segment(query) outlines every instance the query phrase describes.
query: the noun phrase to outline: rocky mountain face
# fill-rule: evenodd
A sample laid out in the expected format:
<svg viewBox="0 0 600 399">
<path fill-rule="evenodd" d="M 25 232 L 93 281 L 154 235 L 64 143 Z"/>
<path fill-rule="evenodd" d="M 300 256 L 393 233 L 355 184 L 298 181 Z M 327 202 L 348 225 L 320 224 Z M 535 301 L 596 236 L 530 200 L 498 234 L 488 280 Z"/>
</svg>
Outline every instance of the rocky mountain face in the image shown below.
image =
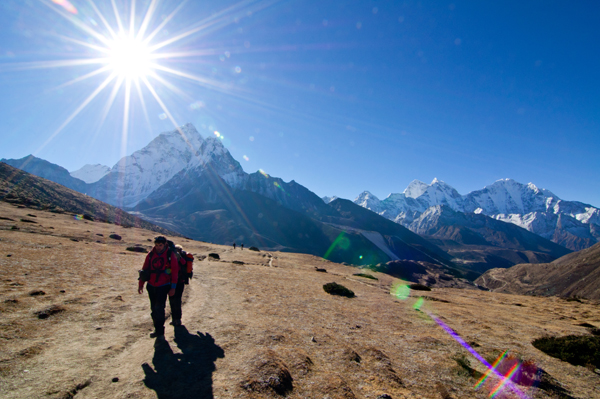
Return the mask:
<svg viewBox="0 0 600 399">
<path fill-rule="evenodd" d="M 91 184 L 75 179 L 64 170 L 61 176 L 80 191 L 93 197 L 128 210 L 149 221 L 193 238 L 216 243 L 229 244 L 235 241 L 264 248 L 309 253 L 355 264 L 370 265 L 406 259 L 451 268 L 471 278 L 492 267 L 508 267 L 521 262 L 549 262 L 567 252 L 563 249 L 522 229 L 485 216 L 482 206 L 491 211 L 506 212 L 524 208 L 524 204 L 540 204 L 539 197 L 528 202 L 503 199 L 493 190 L 477 195 L 461 196 L 455 189 L 437 179 L 429 185 L 415 180 L 402 194 L 392 194 L 382 202 L 368 192 L 363 193 L 355 202 L 331 198 L 328 203 L 295 181 L 286 182 L 261 171 L 247 175 L 218 138 L 203 138 L 193 125 L 188 124 L 171 132 L 162 133 L 144 148 L 122 159 L 101 179 Z M 560 213 L 557 217 L 562 239 L 579 243 L 580 238 L 569 224 L 572 219 Z M 63 168 L 47 163 L 46 167 L 35 169 L 40 174 Z M 39 163 L 44 160 L 30 160 L 25 166 Z M 431 204 L 441 206 L 438 216 Z M 425 240 L 413 231 L 430 236 Z M 595 220 L 592 214 L 586 221 Z M 464 209 L 471 209 L 466 216 Z M 541 190 L 541 195 L 550 195 Z"/>
<path fill-rule="evenodd" d="M 435 179 L 428 185 L 417 180 L 410 183 L 403 193 L 393 193 L 383 200 L 366 191 L 359 195 L 354 202 L 385 217 L 409 228 L 431 206 L 445 206 L 457 212 L 483 214 L 498 220 L 514 224 L 572 250 L 586 248 L 600 241 L 600 209 L 579 202 L 562 200 L 548 190 L 540 189 L 531 183 L 525 185 L 510 179 L 500 180 L 489 186 L 462 196 L 454 188 L 443 182 Z"/>
<path fill-rule="evenodd" d="M 86 164 L 81 168 L 77 170 L 69 173 L 71 176 L 81 180 L 88 184 L 93 183 L 99 180 L 103 177 L 110 172 L 111 168 L 107 166 L 99 164 L 92 165 L 90 164 Z"/>
<path fill-rule="evenodd" d="M 474 272 L 482 272 L 488 269 L 492 263 L 498 266 L 506 267 L 525 262 L 535 263 L 548 262 L 572 252 L 566 248 L 515 225 L 497 220 L 482 214 L 457 212 L 444 205 L 437 205 L 429 208 L 424 212 L 409 225 L 410 230 L 427 238 L 454 257 L 453 262 L 461 264 Z"/>
<path fill-rule="evenodd" d="M 519 264 L 507 269 L 491 269 L 479 277 L 475 283 L 492 291 L 505 293 L 548 296 L 579 297 L 593 299 L 600 299 L 600 242 L 591 247 L 562 257 L 550 263 L 526 264 Z"/>
</svg>

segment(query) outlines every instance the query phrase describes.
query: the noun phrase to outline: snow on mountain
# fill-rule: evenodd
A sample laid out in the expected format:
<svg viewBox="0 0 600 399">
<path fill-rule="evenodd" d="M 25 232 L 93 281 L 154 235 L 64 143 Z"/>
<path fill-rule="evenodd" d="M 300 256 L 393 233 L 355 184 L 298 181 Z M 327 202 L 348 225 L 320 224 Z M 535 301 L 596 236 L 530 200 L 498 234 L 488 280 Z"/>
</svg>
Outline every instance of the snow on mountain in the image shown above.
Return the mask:
<svg viewBox="0 0 600 399">
<path fill-rule="evenodd" d="M 82 180 L 87 183 L 93 183 L 99 180 L 104 176 L 110 172 L 111 168 L 107 166 L 99 164 L 92 165 L 90 164 L 86 164 L 81 168 L 77 170 L 69 173 L 71 176 Z"/>
<path fill-rule="evenodd" d="M 324 203 L 328 204 L 338 198 L 337 196 L 331 196 L 333 197 L 325 196 L 321 198 L 324 202 Z"/>
<path fill-rule="evenodd" d="M 481 213 L 501 221 L 512 223 L 573 250 L 580 250 L 600 241 L 600 210 L 590 205 L 574 201 L 563 201 L 551 192 L 537 187 L 532 183 L 522 184 L 511 179 L 503 179 L 483 188 L 461 196 L 455 189 L 442 181 L 434 179 L 430 185 L 417 180 L 410 183 L 403 193 L 393 193 L 381 202 L 365 190 L 354 202 L 404 226 L 410 228 L 412 222 L 432 206 L 445 205 L 458 212 L 473 213 Z M 561 220 L 560 215 L 565 215 Z"/>
<path fill-rule="evenodd" d="M 374 195 L 367 191 L 362 192 L 353 202 L 363 207 L 371 210 L 377 213 L 380 213 L 380 209 L 381 201 Z"/>
<path fill-rule="evenodd" d="M 188 166 L 202 145 L 215 145 L 210 143 L 206 144 L 204 139 L 192 124 L 187 124 L 176 130 L 162 133 L 142 149 L 128 156 L 124 157 L 115 164 L 109 173 L 93 185 L 92 196 L 114 205 L 122 207 L 132 207 L 170 179 L 176 174 Z"/>
<path fill-rule="evenodd" d="M 404 191 L 403 193 L 405 197 L 416 198 L 422 195 L 428 187 L 430 186 L 425 183 L 421 181 L 417 180 L 413 180 L 407 187 Z"/>
</svg>

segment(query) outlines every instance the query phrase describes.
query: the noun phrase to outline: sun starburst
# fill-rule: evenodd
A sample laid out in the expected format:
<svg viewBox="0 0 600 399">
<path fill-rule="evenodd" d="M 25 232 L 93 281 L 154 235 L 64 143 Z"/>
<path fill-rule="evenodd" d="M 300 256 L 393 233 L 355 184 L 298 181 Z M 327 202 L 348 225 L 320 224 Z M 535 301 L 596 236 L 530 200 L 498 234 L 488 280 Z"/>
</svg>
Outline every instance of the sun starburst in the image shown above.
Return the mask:
<svg viewBox="0 0 600 399">
<path fill-rule="evenodd" d="M 230 88 L 209 76 L 191 73 L 187 70 L 177 68 L 177 59 L 213 55 L 216 51 L 201 49 L 178 48 L 179 43 L 194 36 L 198 37 L 221 28 L 274 3 L 279 0 L 243 0 L 170 35 L 164 35 L 166 26 L 182 11 L 188 0 L 183 0 L 165 15 L 160 18 L 156 16 L 160 0 L 146 0 L 143 12 L 138 13 L 136 0 L 110 0 L 110 13 L 104 14 L 93 0 L 88 0 L 87 9 L 79 9 L 67 0 L 40 0 L 40 2 L 59 14 L 77 28 L 78 34 L 58 34 L 62 40 L 78 46 L 82 49 L 80 58 L 33 62 L 16 65 L 21 69 L 58 68 L 77 68 L 97 65 L 96 69 L 61 84 L 58 88 L 70 86 L 105 74 L 98 85 L 69 115 L 41 146 L 36 152 L 40 151 L 51 141 L 105 90 L 111 90 L 101 113 L 100 127 L 102 126 L 118 96 L 123 96 L 123 121 L 121 137 L 121 153 L 125 154 L 129 129 L 132 95 L 135 91 L 148 122 L 147 100 L 144 95 L 151 94 L 150 101 L 155 101 L 176 129 L 180 126 L 161 97 L 165 93 L 173 93 L 178 96 L 190 96 L 168 80 L 168 76 L 189 81 L 202 87 L 235 95 Z M 157 90 L 159 86 L 164 90 Z"/>
</svg>

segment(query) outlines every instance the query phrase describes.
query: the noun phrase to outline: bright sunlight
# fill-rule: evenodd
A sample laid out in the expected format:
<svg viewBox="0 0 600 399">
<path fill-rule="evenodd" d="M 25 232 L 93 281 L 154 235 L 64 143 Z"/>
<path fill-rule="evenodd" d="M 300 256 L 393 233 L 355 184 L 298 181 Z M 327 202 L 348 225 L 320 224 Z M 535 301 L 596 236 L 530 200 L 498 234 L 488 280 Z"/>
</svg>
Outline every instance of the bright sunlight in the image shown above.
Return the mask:
<svg viewBox="0 0 600 399">
<path fill-rule="evenodd" d="M 151 50 L 142 41 L 128 36 L 120 36 L 111 42 L 108 47 L 108 61 L 110 67 L 118 77 L 128 79 L 136 79 L 144 77 L 150 72 L 151 66 Z"/>
</svg>

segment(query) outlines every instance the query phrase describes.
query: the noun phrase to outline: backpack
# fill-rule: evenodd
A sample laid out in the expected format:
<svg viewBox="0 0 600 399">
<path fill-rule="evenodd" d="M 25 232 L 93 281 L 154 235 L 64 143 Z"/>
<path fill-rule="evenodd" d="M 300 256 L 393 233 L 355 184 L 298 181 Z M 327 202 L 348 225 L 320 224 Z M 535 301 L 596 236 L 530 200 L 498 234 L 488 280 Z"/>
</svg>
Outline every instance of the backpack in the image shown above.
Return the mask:
<svg viewBox="0 0 600 399">
<path fill-rule="evenodd" d="M 168 252 L 167 255 L 169 262 L 171 253 L 175 254 L 179 267 L 178 282 L 182 282 L 185 284 L 189 284 L 189 279 L 191 279 L 193 275 L 193 260 L 194 258 L 192 254 L 189 254 L 184 251 L 181 253 L 179 252 L 172 241 L 168 240 L 167 243 Z"/>
</svg>

